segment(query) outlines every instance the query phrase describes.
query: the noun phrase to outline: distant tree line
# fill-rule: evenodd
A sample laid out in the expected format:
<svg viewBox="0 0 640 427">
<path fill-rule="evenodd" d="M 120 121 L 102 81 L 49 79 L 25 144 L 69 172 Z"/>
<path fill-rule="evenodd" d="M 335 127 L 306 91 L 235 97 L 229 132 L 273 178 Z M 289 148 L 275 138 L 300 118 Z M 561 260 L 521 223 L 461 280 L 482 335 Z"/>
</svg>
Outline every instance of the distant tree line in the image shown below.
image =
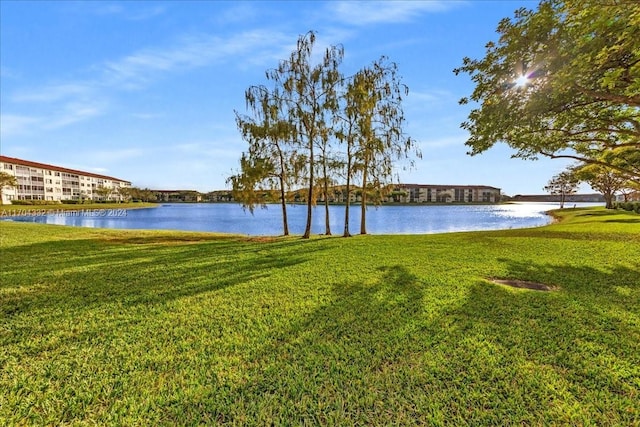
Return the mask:
<svg viewBox="0 0 640 427">
<path fill-rule="evenodd" d="M 125 201 L 144 202 L 157 202 L 157 197 L 154 191 L 147 188 L 143 189 L 135 187 L 121 187 L 118 191 Z"/>
<path fill-rule="evenodd" d="M 578 163 L 555 175 L 554 175 L 543 189 L 551 194 L 560 196 L 561 204 L 561 209 L 567 196 L 573 194 L 577 191 L 579 184 L 583 182 L 588 184 L 595 190 L 603 195 L 607 209 L 611 209 L 615 208 L 615 196 L 619 193 L 623 198 L 625 202 L 631 194 L 640 192 L 640 184 L 634 180 L 630 179 L 628 175 L 616 169 L 598 164 L 590 163 Z"/>
</svg>

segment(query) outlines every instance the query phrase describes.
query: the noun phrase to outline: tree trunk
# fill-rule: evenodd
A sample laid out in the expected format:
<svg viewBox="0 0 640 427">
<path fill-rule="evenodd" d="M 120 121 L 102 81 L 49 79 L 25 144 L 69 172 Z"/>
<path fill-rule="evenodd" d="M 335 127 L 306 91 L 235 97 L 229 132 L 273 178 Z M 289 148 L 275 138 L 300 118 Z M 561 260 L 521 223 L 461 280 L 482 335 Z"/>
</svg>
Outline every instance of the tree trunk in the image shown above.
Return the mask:
<svg viewBox="0 0 640 427">
<path fill-rule="evenodd" d="M 346 187 L 345 215 L 345 219 L 343 237 L 350 237 L 349 222 L 350 197 L 350 188 L 351 166 L 351 160 L 352 159 L 348 158 L 347 168 Z"/>
<path fill-rule="evenodd" d="M 280 180 L 281 200 L 281 204 L 283 219 L 283 236 L 289 236 L 288 221 L 286 203 L 284 177 L 280 175 L 279 180 Z"/>
<path fill-rule="evenodd" d="M 323 170 L 324 178 L 323 187 L 324 195 L 325 203 L 324 201 L 325 209 L 325 235 L 332 235 L 330 227 L 330 218 L 328 194 L 328 180 L 327 176 L 326 159 L 323 162 Z"/>
<path fill-rule="evenodd" d="M 606 205 L 606 209 L 613 209 L 613 202 L 614 194 L 611 192 L 608 191 L 604 193 L 604 196 Z"/>
<path fill-rule="evenodd" d="M 304 230 L 303 238 L 306 239 L 310 238 L 312 221 L 312 213 L 314 177 L 314 172 L 315 166 L 313 156 L 314 156 L 313 149 L 313 135 L 309 135 L 309 150 L 310 154 L 309 161 L 309 183 L 307 205 L 307 210 L 305 232 Z"/>
<path fill-rule="evenodd" d="M 325 195 L 325 235 L 329 236 L 332 235 L 330 227 L 330 221 L 329 204 L 327 195 Z"/>
<path fill-rule="evenodd" d="M 366 161 L 363 170 L 362 190 L 361 205 L 361 215 L 360 234 L 367 234 L 366 227 L 366 198 L 367 192 L 366 194 L 367 178 L 367 169 L 368 165 Z"/>
</svg>

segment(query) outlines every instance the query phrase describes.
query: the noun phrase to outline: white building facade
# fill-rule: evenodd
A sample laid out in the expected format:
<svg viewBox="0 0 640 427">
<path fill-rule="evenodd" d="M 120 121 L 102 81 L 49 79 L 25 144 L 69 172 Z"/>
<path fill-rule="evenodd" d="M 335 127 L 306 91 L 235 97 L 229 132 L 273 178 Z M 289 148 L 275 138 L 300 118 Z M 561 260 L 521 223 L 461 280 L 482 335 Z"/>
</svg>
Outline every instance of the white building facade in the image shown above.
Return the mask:
<svg viewBox="0 0 640 427">
<path fill-rule="evenodd" d="M 389 198 L 393 199 L 393 201 L 407 203 L 498 203 L 501 199 L 501 189 L 495 187 L 479 185 L 440 185 L 418 184 L 400 184 Z"/>
<path fill-rule="evenodd" d="M 40 163 L 0 155 L 0 171 L 16 177 L 18 187 L 3 187 L 2 192 L 2 204 L 9 204 L 14 200 L 39 200 L 53 202 L 61 202 L 67 200 L 120 201 L 125 199 L 120 189 L 131 187 L 131 182 L 112 177 Z"/>
</svg>

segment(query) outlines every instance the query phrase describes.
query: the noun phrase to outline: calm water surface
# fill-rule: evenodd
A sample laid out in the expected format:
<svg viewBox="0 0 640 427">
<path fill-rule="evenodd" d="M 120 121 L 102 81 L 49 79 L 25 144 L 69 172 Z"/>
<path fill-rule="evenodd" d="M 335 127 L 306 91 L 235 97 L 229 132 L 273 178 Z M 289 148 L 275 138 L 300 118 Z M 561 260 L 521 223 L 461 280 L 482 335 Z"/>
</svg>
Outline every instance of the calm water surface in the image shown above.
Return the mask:
<svg viewBox="0 0 640 427">
<path fill-rule="evenodd" d="M 163 204 L 155 208 L 123 210 L 83 211 L 79 205 L 77 214 L 58 212 L 52 214 L 36 216 L 14 217 L 12 220 L 74 226 L 125 229 L 163 229 L 231 233 L 250 235 L 282 235 L 282 219 L 280 206 L 272 205 L 265 209 L 256 209 L 253 215 L 236 204 Z M 557 208 L 559 204 L 531 203 L 517 203 L 504 205 L 406 206 L 394 206 L 370 207 L 367 211 L 367 231 L 371 234 L 419 234 L 534 227 L 547 224 L 552 220 L 544 211 Z M 302 234 L 304 230 L 307 206 L 293 205 L 288 208 L 290 234 Z M 344 206 L 330 206 L 331 230 L 333 234 L 342 234 L 344 227 Z M 324 234 L 324 206 L 314 208 L 312 234 Z M 360 205 L 351 206 L 350 230 L 353 235 L 360 232 Z M 595 205 L 583 203 L 579 206 Z"/>
</svg>

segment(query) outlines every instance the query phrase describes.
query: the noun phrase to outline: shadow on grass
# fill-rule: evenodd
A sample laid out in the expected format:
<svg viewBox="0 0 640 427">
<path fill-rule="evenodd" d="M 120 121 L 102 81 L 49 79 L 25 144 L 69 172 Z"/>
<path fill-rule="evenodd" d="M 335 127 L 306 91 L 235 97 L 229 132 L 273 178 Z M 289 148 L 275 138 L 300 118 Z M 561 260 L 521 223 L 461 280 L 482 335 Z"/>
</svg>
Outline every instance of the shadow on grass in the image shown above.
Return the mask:
<svg viewBox="0 0 640 427">
<path fill-rule="evenodd" d="M 579 230 L 574 231 L 564 230 L 556 230 L 533 228 L 525 228 L 521 229 L 497 230 L 488 238 L 501 237 L 508 237 L 554 239 L 558 239 L 576 241 L 604 241 L 619 242 L 640 241 L 640 229 L 637 234 L 630 230 L 616 233 L 604 232 L 586 232 Z"/>
<path fill-rule="evenodd" d="M 379 278 L 373 283 L 343 282 L 332 285 L 332 300 L 291 323 L 288 328 L 275 332 L 272 338 L 255 356 L 252 369 L 247 372 L 248 382 L 232 390 L 232 395 L 224 399 L 235 403 L 226 405 L 213 395 L 200 401 L 184 402 L 182 406 L 165 410 L 164 419 L 177 420 L 186 413 L 203 415 L 203 409 L 208 417 L 224 423 L 247 419 L 274 425 L 323 424 L 385 424 L 394 404 L 392 394 L 398 390 L 385 390 L 380 377 L 387 377 L 397 361 L 411 351 L 421 352 L 424 344 L 413 335 L 423 311 L 423 300 L 427 286 L 403 265 L 378 268 Z"/>
<path fill-rule="evenodd" d="M 500 258 L 497 260 L 506 265 L 507 272 L 504 278 L 532 281 L 559 286 L 572 294 L 577 293 L 582 296 L 589 295 L 595 295 L 600 304 L 608 304 L 618 301 L 616 288 L 626 287 L 640 298 L 640 264 L 635 269 L 618 265 L 611 267 L 583 266 L 559 265 L 551 261 L 545 264 L 520 261 L 506 258 Z M 623 297 L 620 301 L 625 302 Z"/>
<path fill-rule="evenodd" d="M 400 265 L 382 268 L 378 280 L 372 283 L 339 282 L 333 286 L 333 299 L 280 331 L 254 356 L 244 384 L 224 388 L 224 399 L 213 392 L 199 400 L 186 400 L 172 408 L 163 408 L 165 420 L 178 420 L 187 413 L 196 420 L 213 419 L 223 423 L 239 420 L 261 420 L 268 424 L 418 425 L 502 425 L 507 419 L 511 424 L 630 425 L 640 416 L 634 406 L 639 393 L 638 310 L 640 299 L 639 271 L 620 267 L 608 272 L 592 268 L 510 263 L 510 275 L 543 281 L 554 277 L 563 290 L 555 294 L 509 289 L 482 281 L 470 284 L 460 304 L 447 306 L 433 318 L 427 310 L 440 290 Z"/>
<path fill-rule="evenodd" d="M 552 293 L 510 289 L 459 275 L 460 283 L 417 276 L 410 266 L 391 263 L 358 281 L 347 278 L 328 284 L 329 292 L 315 301 L 297 301 L 289 306 L 300 313 L 266 312 L 255 316 L 242 312 L 245 330 L 231 323 L 227 333 L 236 334 L 236 341 L 212 340 L 194 360 L 179 352 L 164 364 L 141 369 L 137 357 L 129 361 L 135 371 L 148 369 L 168 384 L 143 383 L 139 393 L 155 386 L 158 393 L 144 397 L 135 421 L 161 420 L 163 424 L 348 425 L 554 425 L 631 425 L 640 418 L 634 405 L 640 393 L 638 309 L 640 305 L 640 268 L 617 266 L 602 268 L 501 259 L 508 277 L 557 284 L 562 290 Z M 224 239 L 201 243 L 163 241 L 146 244 L 137 240 L 113 245 L 98 239 L 38 244 L 3 250 L 1 313 L 30 315 L 41 309 L 54 318 L 61 311 L 74 314 L 87 304 L 124 304 L 133 311 L 179 298 L 232 287 L 313 260 L 323 246 L 310 241 L 277 241 L 265 244 Z M 236 377 L 219 368 L 218 359 L 227 357 Z M 115 365 L 105 384 L 120 380 L 119 366 Z M 209 334 L 212 325 L 206 316 L 197 334 Z M 103 391 L 78 382 L 77 389 L 99 394 Z M 51 328 L 58 327 L 56 320 L 47 319 Z M 138 310 L 135 321 L 146 321 Z M 180 341 L 186 347 L 200 343 Z M 108 327 L 118 328 L 122 324 L 111 322 Z M 95 335 L 101 347 L 104 337 Z M 150 340 L 160 347 L 166 343 Z M 148 333 L 143 322 L 140 331 Z"/>
<path fill-rule="evenodd" d="M 273 269 L 285 268 L 309 261 L 321 247 L 305 241 L 277 241 L 270 243 L 257 243 L 244 239 L 214 238 L 188 236 L 176 239 L 160 236 L 138 238 L 67 240 L 30 244 L 2 250 L 3 271 L 0 275 L 0 313 L 11 315 L 53 307 L 62 311 L 94 304 L 102 305 L 115 304 L 127 306 L 146 304 L 166 303 L 174 299 L 237 285 L 268 276 Z"/>
<path fill-rule="evenodd" d="M 606 223 L 616 223 L 633 224 L 640 225 L 640 216 L 636 219 L 609 219 L 603 221 Z"/>
</svg>

